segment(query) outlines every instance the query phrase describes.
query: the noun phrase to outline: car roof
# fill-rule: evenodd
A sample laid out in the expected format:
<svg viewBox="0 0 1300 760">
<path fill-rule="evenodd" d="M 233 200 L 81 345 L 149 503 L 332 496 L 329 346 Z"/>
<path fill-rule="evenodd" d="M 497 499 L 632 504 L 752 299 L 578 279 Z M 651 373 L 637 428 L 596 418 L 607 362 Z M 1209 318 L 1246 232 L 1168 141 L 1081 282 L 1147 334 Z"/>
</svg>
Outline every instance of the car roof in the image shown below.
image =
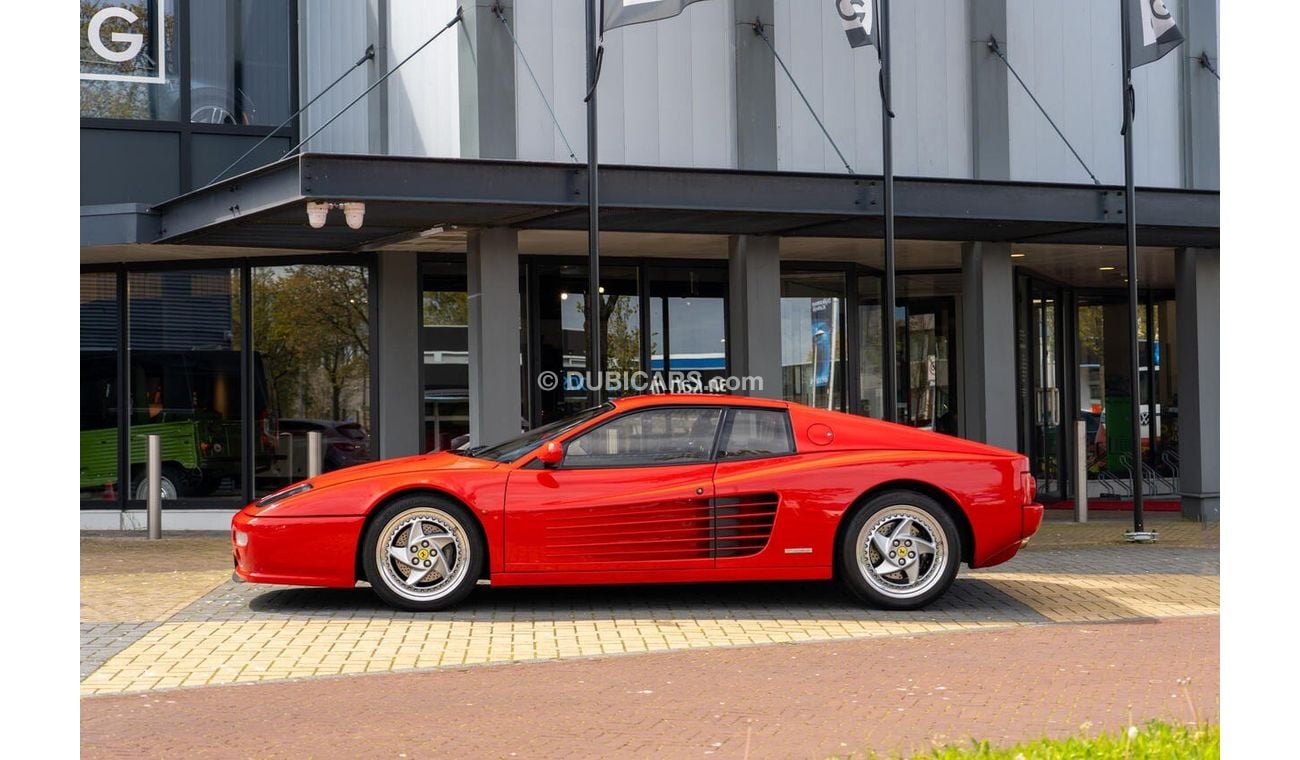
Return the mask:
<svg viewBox="0 0 1300 760">
<path fill-rule="evenodd" d="M 714 394 L 702 394 L 685 393 L 681 394 L 651 394 L 621 397 L 610 400 L 616 408 L 623 410 L 672 405 L 693 406 L 736 406 L 784 409 L 789 407 L 789 403 L 785 401 L 755 397 Z"/>
</svg>

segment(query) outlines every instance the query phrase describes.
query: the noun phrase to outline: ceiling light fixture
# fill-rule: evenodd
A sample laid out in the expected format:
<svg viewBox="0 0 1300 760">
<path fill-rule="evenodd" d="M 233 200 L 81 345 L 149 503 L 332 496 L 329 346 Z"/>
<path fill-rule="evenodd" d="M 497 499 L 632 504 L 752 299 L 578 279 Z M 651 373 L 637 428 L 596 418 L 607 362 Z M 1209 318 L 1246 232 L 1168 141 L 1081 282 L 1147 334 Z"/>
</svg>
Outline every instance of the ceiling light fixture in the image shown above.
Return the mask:
<svg viewBox="0 0 1300 760">
<path fill-rule="evenodd" d="M 325 225 L 331 204 L 327 202 L 314 201 L 308 202 L 306 208 L 309 225 L 315 229 L 320 229 Z"/>
<path fill-rule="evenodd" d="M 345 222 L 350 229 L 360 229 L 363 225 L 366 208 L 364 202 L 345 202 L 309 201 L 306 208 L 309 225 L 314 229 L 319 229 L 325 226 L 330 209 L 340 209 L 344 212 Z"/>
<path fill-rule="evenodd" d="M 340 204 L 344 213 L 346 222 L 348 227 L 355 230 L 360 229 L 363 225 L 366 209 L 364 202 L 345 202 Z"/>
</svg>

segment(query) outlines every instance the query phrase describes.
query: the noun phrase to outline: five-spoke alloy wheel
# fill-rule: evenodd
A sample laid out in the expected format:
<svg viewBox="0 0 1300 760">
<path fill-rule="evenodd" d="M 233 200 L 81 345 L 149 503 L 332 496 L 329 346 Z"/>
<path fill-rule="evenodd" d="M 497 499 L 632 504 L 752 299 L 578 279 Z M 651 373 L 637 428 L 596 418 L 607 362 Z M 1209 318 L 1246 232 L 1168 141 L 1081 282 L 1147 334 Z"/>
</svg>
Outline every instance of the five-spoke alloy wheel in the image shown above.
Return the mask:
<svg viewBox="0 0 1300 760">
<path fill-rule="evenodd" d="M 839 553 L 839 574 L 851 591 L 872 606 L 889 609 L 916 609 L 924 606 L 945 592 L 956 577 L 962 554 L 959 534 L 953 519 L 943 507 L 930 497 L 909 491 L 894 491 L 878 495 L 857 512 L 846 527 Z"/>
<path fill-rule="evenodd" d="M 485 554 L 485 544 L 479 525 L 463 506 L 443 497 L 419 494 L 400 498 L 381 509 L 368 528 L 363 545 L 363 567 L 366 578 L 379 596 L 389 604 L 412 611 L 433 611 L 452 606 L 465 598 L 473 589 L 481 573 Z"/>
</svg>

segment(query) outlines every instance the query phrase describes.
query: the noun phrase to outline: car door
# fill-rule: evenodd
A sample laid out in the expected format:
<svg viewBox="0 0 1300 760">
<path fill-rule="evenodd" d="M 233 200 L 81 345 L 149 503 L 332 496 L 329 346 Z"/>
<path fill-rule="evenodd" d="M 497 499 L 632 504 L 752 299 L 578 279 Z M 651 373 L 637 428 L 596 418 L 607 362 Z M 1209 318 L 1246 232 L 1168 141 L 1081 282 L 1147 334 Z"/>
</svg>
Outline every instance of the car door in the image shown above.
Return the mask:
<svg viewBox="0 0 1300 760">
<path fill-rule="evenodd" d="M 715 538 L 716 566 L 720 573 L 750 568 L 781 568 L 818 566 L 830 561 L 822 542 L 810 537 L 809 526 L 833 525 L 833 497 L 822 477 L 797 455 L 788 414 L 783 408 L 733 408 L 728 410 L 720 432 L 715 473 Z"/>
<path fill-rule="evenodd" d="M 711 509 L 713 471 L 712 452 L 722 412 L 718 407 L 669 406 L 630 411 L 566 440 L 564 461 L 549 469 L 536 462 L 511 472 L 507 487 L 505 515 L 505 571 L 661 571 L 706 569 L 713 567 Z"/>
</svg>

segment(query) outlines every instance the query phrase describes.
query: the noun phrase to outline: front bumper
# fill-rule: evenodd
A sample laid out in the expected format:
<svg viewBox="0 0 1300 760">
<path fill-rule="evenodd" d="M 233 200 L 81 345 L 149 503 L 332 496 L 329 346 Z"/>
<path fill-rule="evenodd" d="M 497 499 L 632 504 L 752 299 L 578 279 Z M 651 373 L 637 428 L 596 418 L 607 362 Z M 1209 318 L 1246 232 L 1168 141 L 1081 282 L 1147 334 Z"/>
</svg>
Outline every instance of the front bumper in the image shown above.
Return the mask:
<svg viewBox="0 0 1300 760">
<path fill-rule="evenodd" d="M 291 517 L 259 516 L 257 507 L 249 505 L 232 519 L 231 536 L 235 573 L 248 582 L 293 585 L 341 587 L 352 587 L 356 580 L 357 541 L 365 518 L 361 516 L 335 517 Z"/>
</svg>

